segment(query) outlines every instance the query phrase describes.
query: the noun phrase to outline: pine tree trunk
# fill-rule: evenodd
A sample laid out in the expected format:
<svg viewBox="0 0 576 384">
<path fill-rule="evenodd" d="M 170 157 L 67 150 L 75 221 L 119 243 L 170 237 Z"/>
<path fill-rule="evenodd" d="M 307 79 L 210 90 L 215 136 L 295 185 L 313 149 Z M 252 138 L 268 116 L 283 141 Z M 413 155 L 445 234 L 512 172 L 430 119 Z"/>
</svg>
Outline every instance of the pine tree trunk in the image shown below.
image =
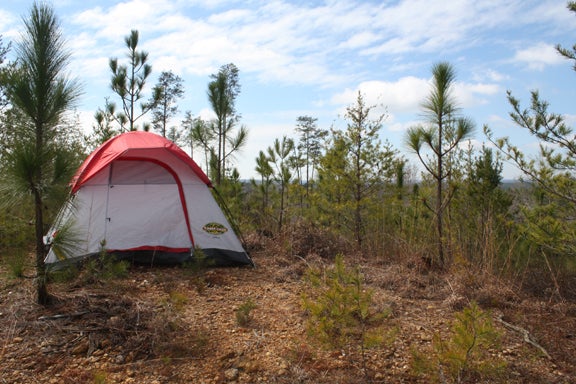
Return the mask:
<svg viewBox="0 0 576 384">
<path fill-rule="evenodd" d="M 35 205 L 35 226 L 36 248 L 36 265 L 37 275 L 36 279 L 37 289 L 37 298 L 38 304 L 43 305 L 49 304 L 50 298 L 47 290 L 46 281 L 46 273 L 44 260 L 45 256 L 45 248 L 43 240 L 44 231 L 43 228 L 43 205 L 40 191 L 36 189 L 34 191 Z"/>
</svg>

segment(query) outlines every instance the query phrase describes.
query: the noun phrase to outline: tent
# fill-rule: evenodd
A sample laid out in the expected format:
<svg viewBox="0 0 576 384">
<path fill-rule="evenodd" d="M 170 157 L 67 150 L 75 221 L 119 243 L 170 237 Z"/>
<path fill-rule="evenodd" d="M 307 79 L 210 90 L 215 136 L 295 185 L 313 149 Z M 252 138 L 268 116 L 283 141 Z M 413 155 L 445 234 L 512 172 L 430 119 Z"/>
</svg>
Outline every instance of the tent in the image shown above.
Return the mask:
<svg viewBox="0 0 576 384">
<path fill-rule="evenodd" d="M 103 249 L 121 258 L 139 262 L 159 264 L 181 263 L 193 259 L 195 250 L 200 248 L 207 260 L 219 265 L 244 265 L 253 264 L 232 227 L 214 197 L 210 180 L 195 162 L 184 151 L 171 141 L 156 134 L 142 131 L 135 131 L 121 134 L 108 140 L 88 156 L 76 172 L 71 182 L 71 197 L 60 211 L 53 226 L 45 237 L 45 243 L 51 246 L 45 261 L 48 266 L 71 260 L 80 260 L 100 253 Z"/>
</svg>

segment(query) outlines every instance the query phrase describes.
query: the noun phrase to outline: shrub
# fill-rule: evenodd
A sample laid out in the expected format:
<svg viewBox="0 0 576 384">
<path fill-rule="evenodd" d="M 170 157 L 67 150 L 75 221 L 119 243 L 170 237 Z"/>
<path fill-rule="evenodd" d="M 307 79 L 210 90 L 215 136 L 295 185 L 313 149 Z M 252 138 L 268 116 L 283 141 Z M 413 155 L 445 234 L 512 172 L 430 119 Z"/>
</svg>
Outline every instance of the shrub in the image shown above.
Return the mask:
<svg viewBox="0 0 576 384">
<path fill-rule="evenodd" d="M 391 329 L 385 329 L 382 322 L 389 316 L 389 311 L 371 311 L 373 300 L 373 292 L 364 287 L 364 278 L 358 268 L 347 268 L 343 260 L 342 254 L 336 256 L 334 265 L 330 268 L 319 270 L 310 269 L 307 274 L 307 279 L 310 285 L 309 293 L 302 296 L 303 307 L 309 315 L 307 326 L 308 335 L 330 348 L 342 348 L 351 345 L 360 350 L 362 371 L 367 375 L 366 358 L 366 349 L 380 346 L 386 341 L 390 342 L 394 335 Z"/>
<path fill-rule="evenodd" d="M 413 350 L 413 368 L 416 373 L 431 376 L 437 381 L 445 383 L 460 383 L 480 380 L 490 378 L 495 380 L 505 366 L 504 362 L 491 355 L 490 350 L 498 346 L 500 334 L 494 327 L 489 313 L 481 310 L 476 303 L 472 302 L 460 312 L 456 313 L 452 323 L 450 337 L 443 340 L 439 334 L 435 334 L 433 340 L 433 355 L 425 355 Z"/>
<path fill-rule="evenodd" d="M 247 300 L 238 307 L 235 313 L 236 314 L 236 318 L 238 325 L 242 326 L 246 326 L 253 320 L 252 313 L 253 309 L 257 308 L 256 303 L 250 298 Z"/>
<path fill-rule="evenodd" d="M 48 275 L 50 282 L 59 283 L 63 283 L 70 282 L 77 278 L 80 274 L 80 271 L 77 265 L 73 263 L 69 263 L 71 264 L 65 266 L 65 268 L 57 269 L 51 270 L 53 269 L 48 269 Z"/>
<path fill-rule="evenodd" d="M 200 247 L 195 247 L 193 254 L 192 260 L 183 263 L 182 266 L 184 270 L 190 277 L 190 281 L 196 289 L 199 294 L 203 294 L 206 288 L 207 288 L 208 284 L 205 279 L 204 273 L 209 267 L 214 266 L 214 260 L 208 258 Z"/>
<path fill-rule="evenodd" d="M 103 240 L 101 250 L 98 256 L 87 260 L 84 266 L 86 283 L 88 283 L 100 280 L 111 280 L 117 278 L 122 278 L 126 277 L 128 273 L 129 263 L 123 260 L 119 261 L 114 254 L 108 253 L 105 247 L 105 243 Z"/>
</svg>

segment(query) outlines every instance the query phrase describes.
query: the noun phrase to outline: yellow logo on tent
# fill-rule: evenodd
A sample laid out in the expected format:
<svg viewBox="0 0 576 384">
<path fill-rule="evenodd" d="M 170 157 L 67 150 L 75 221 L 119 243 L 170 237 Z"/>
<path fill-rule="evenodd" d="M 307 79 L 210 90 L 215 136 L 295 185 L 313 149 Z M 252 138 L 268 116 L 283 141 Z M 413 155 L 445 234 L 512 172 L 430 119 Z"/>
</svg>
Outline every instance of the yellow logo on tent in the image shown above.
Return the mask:
<svg viewBox="0 0 576 384">
<path fill-rule="evenodd" d="M 209 223 L 208 223 L 203 226 L 203 230 L 210 234 L 214 235 L 218 235 L 223 234 L 229 230 L 223 225 L 219 223 L 215 222 L 211 222 Z"/>
</svg>

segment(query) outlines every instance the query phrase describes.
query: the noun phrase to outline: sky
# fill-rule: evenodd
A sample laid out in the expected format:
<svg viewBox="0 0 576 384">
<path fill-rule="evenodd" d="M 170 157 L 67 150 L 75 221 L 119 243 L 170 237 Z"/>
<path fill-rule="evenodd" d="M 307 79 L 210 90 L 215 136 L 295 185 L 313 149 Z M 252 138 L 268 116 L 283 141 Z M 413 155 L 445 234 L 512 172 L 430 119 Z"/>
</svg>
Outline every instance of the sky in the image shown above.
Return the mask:
<svg viewBox="0 0 576 384">
<path fill-rule="evenodd" d="M 523 129 L 513 124 L 509 116 L 511 109 L 506 96 L 508 89 L 527 108 L 532 90 L 537 90 L 553 112 L 563 114 L 572 127 L 576 121 L 576 75 L 571 62 L 558 54 L 554 48 L 557 43 L 569 49 L 576 43 L 576 15 L 568 10 L 564 0 L 329 0 L 325 1 L 305 0 L 134 0 L 120 1 L 98 0 L 54 0 L 50 3 L 61 23 L 62 32 L 72 56 L 68 71 L 83 84 L 83 93 L 76 108 L 83 130 L 89 133 L 94 122 L 94 111 L 104 106 L 105 99 L 120 103 L 110 88 L 109 59 L 114 57 L 125 64 L 127 50 L 123 39 L 134 29 L 140 31 L 139 49 L 148 52 L 153 71 L 144 90 L 147 99 L 161 71 L 170 71 L 184 79 L 185 96 L 178 103 L 180 114 L 171 121 L 171 125 L 178 125 L 186 111 L 204 118 L 212 117 L 207 97 L 209 78 L 225 64 L 233 63 L 238 67 L 241 91 L 235 104 L 249 133 L 248 144 L 235 158 L 242 179 L 256 177 L 255 160 L 260 150 L 265 150 L 284 135 L 296 138 L 295 126 L 298 116 L 312 116 L 320 129 L 345 129 L 347 121 L 343 118 L 346 108 L 355 104 L 359 91 L 369 105 L 375 105 L 373 118 L 386 114 L 379 136 L 381 142 L 387 140 L 416 168 L 419 162 L 403 143 L 407 128 L 424 123 L 421 104 L 429 93 L 432 65 L 442 61 L 449 62 L 457 72 L 453 93 L 461 114 L 473 120 L 477 128 L 471 142 L 476 147 L 489 144 L 482 127 L 487 125 L 497 137 L 507 137 L 528 154 L 536 154 L 539 143 Z M 4 43 L 17 42 L 23 31 L 23 19 L 29 15 L 32 1 L 4 0 L 0 3 L 0 34 Z M 507 179 L 521 175 L 516 168 L 506 162 L 503 175 Z"/>
</svg>

